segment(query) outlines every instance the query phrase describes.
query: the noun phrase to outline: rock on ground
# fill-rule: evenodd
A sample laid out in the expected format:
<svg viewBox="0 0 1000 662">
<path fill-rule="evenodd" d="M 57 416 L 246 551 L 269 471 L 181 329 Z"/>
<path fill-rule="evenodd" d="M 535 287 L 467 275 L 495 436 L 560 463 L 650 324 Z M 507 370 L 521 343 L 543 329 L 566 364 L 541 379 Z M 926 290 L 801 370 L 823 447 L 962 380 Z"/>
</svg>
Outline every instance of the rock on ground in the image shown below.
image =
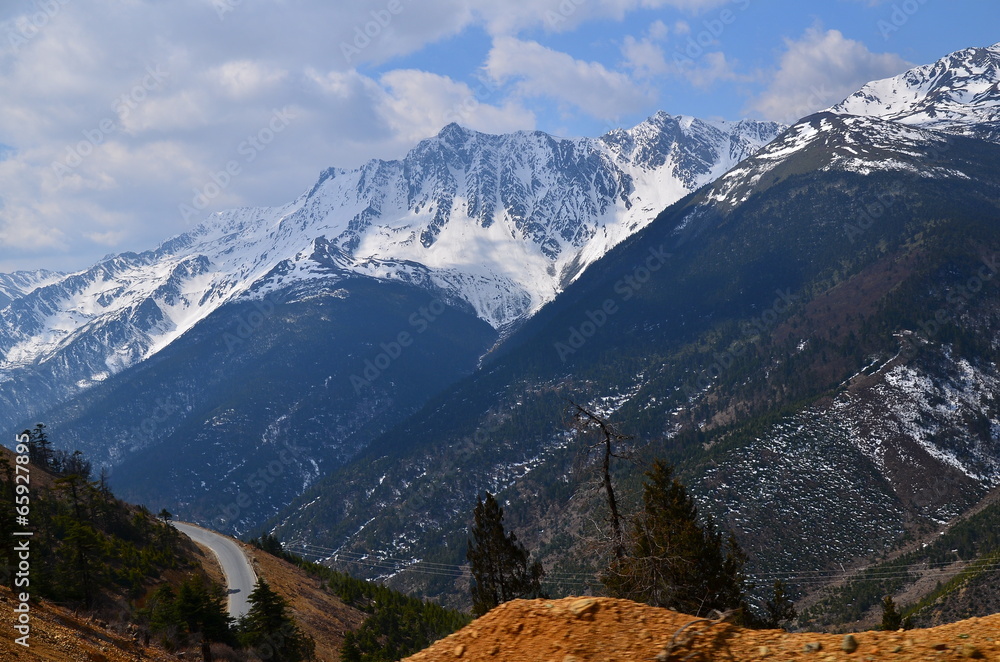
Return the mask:
<svg viewBox="0 0 1000 662">
<path fill-rule="evenodd" d="M 839 660 L 883 660 L 910 661 L 967 659 L 1000 660 L 1000 615 L 960 622 L 931 629 L 894 632 L 855 632 L 851 642 L 842 634 L 790 633 L 780 630 L 750 630 L 723 623 L 693 623 L 694 617 L 629 601 L 600 598 L 569 598 L 560 600 L 516 600 L 503 605 L 427 649 L 408 658 L 405 662 L 453 662 L 457 660 L 511 662 L 614 662 L 692 660 L 802 660 L 820 662 Z"/>
</svg>

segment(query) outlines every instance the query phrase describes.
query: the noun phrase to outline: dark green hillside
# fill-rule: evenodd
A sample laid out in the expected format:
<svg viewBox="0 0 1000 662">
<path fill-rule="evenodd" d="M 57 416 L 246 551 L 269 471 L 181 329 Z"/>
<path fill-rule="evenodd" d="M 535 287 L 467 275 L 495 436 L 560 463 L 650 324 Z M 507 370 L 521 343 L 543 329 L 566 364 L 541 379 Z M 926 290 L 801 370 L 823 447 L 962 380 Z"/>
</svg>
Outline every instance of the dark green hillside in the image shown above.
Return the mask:
<svg viewBox="0 0 1000 662">
<path fill-rule="evenodd" d="M 152 589 L 166 581 L 174 581 L 184 573 L 201 573 L 197 550 L 191 541 L 143 507 L 132 506 L 116 498 L 102 481 L 91 476 L 86 460 L 76 456 L 71 465 L 46 469 L 40 464 L 21 464 L 10 450 L 3 448 L 0 454 L 0 533 L 9 544 L 1 558 L 3 582 L 17 592 L 26 591 L 35 598 L 43 598 L 115 620 L 129 622 L 137 618 L 137 608 Z M 26 545 L 29 568 L 25 573 L 17 567 L 24 557 L 14 547 Z M 27 521 L 15 521 L 16 508 L 24 508 Z M 13 532 L 31 532 L 31 537 L 16 537 Z"/>
<path fill-rule="evenodd" d="M 802 615 L 803 623 L 811 627 L 835 625 L 865 625 L 876 618 L 879 605 L 884 595 L 905 596 L 896 600 L 904 616 L 909 616 L 916 627 L 931 627 L 1000 610 L 1000 593 L 996 579 L 1000 566 L 1000 504 L 995 503 L 955 524 L 946 531 L 913 550 L 897 556 L 892 560 L 874 565 L 864 573 L 832 589 L 823 592 L 820 600 Z"/>
<path fill-rule="evenodd" d="M 127 498 L 176 510 L 178 515 L 224 531 L 245 531 L 272 515 L 311 482 L 353 456 L 360 447 L 417 408 L 430 396 L 474 369 L 478 358 L 495 339 L 495 331 L 463 308 L 457 308 L 414 286 L 354 278 L 271 295 L 262 301 L 226 305 L 152 358 L 109 379 L 51 414 L 53 432 L 69 444 L 81 447 L 102 464 L 113 462 L 111 483 Z"/>
<path fill-rule="evenodd" d="M 994 374 L 1000 293 L 991 268 L 1000 249 L 1000 183 L 995 172 L 1000 146 L 957 137 L 893 154 L 880 148 L 874 161 L 892 158 L 904 166 L 864 174 L 837 166 L 852 133 L 834 116 L 820 115 L 806 121 L 828 124 L 825 136 L 773 167 L 759 158 L 744 164 L 760 177 L 739 204 L 713 202 L 725 180 L 670 207 L 650 226 L 615 249 L 487 358 L 484 369 L 435 399 L 418 414 L 379 438 L 355 460 L 300 497 L 280 519 L 282 535 L 355 551 L 460 564 L 468 507 L 480 489 L 499 490 L 519 537 L 542 549 L 552 582 L 577 592 L 596 565 L 585 541 L 602 517 L 582 442 L 565 431 L 568 400 L 611 410 L 613 421 L 636 437 L 633 462 L 620 462 L 617 477 L 625 493 L 638 494 L 636 477 L 655 454 L 679 464 L 685 480 L 718 518 L 738 533 L 757 571 L 819 569 L 875 557 L 910 531 L 927 530 L 934 518 L 970 507 L 988 486 L 937 460 L 914 441 L 886 437 L 887 453 L 876 463 L 856 442 L 884 418 L 878 389 L 891 369 L 914 370 L 960 386 L 962 361 L 988 375 Z M 988 472 L 997 464 L 988 422 L 998 414 L 989 396 L 959 407 L 952 418 L 935 422 L 949 451 Z M 395 583 L 458 596 L 462 587 L 446 579 L 404 573 Z M 914 477 L 938 471 L 944 486 L 925 494 Z M 925 176 L 944 168 L 950 175 Z"/>
</svg>

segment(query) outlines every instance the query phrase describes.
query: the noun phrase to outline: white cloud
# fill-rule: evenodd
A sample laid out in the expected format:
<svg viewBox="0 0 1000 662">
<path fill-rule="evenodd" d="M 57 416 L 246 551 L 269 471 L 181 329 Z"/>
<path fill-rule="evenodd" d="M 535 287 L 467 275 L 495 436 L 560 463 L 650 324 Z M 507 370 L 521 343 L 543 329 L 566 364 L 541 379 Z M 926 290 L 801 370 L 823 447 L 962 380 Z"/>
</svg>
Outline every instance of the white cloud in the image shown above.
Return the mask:
<svg viewBox="0 0 1000 662">
<path fill-rule="evenodd" d="M 622 20 L 629 12 L 639 9 L 656 9 L 673 8 L 693 14 L 728 4 L 733 0 L 560 0 L 545 2 L 534 0 L 509 0 L 503 3 L 492 0 L 469 0 L 467 4 L 473 16 L 479 18 L 490 33 L 496 36 L 511 36 L 522 30 L 537 28 L 557 32 L 573 29 L 585 21 L 604 19 Z"/>
<path fill-rule="evenodd" d="M 286 78 L 288 74 L 286 70 L 272 66 L 266 63 L 245 59 L 226 62 L 212 69 L 209 73 L 209 77 L 218 84 L 229 98 L 236 100 L 243 100 L 263 94 L 273 89 Z"/>
<path fill-rule="evenodd" d="M 611 120 L 623 114 L 634 112 L 650 102 L 650 92 L 641 88 L 624 73 L 609 70 L 600 63 L 577 60 L 568 54 L 550 49 L 532 41 L 523 41 L 510 37 L 497 37 L 494 42 L 485 66 L 487 73 L 501 84 L 512 80 L 517 94 L 524 97 L 547 97 L 573 106 L 598 119 Z"/>
<path fill-rule="evenodd" d="M 666 45 L 669 35 L 669 27 L 657 20 L 649 28 L 646 35 L 640 38 L 627 36 L 622 44 L 621 51 L 625 59 L 625 66 L 632 71 L 635 76 L 641 79 L 651 79 L 659 77 L 671 77 L 685 80 L 696 87 L 706 89 L 720 81 L 747 81 L 752 77 L 740 74 L 722 51 L 697 52 L 697 59 L 693 59 L 678 48 L 672 55 L 667 56 Z M 675 26 L 675 33 L 686 35 L 690 28 L 685 24 Z"/>
<path fill-rule="evenodd" d="M 897 75 L 914 66 L 898 55 L 890 53 L 873 53 L 862 43 L 845 37 L 837 30 L 824 31 L 814 28 L 808 30 L 800 40 L 786 39 L 786 50 L 767 89 L 750 103 L 749 110 L 769 119 L 790 122 L 839 102 L 870 81 Z"/>
<path fill-rule="evenodd" d="M 389 1 L 351 0 L 335 3 L 301 0 L 293 12 L 284 2 L 244 1 L 219 18 L 212 0 L 173 2 L 94 0 L 89 3 L 53 3 L 61 9 L 36 30 L 30 23 L 34 4 L 18 13 L 6 8 L 0 34 L 28 26 L 24 41 L 0 39 L 0 145 L 10 146 L 0 161 L 0 272 L 39 265 L 65 269 L 82 268 L 109 251 L 148 249 L 215 210 L 246 204 L 283 204 L 308 188 L 323 167 L 354 167 L 371 158 L 399 158 L 418 140 L 436 134 L 448 121 L 457 120 L 472 128 L 496 132 L 535 127 L 535 117 L 518 103 L 436 74 L 408 70 L 391 72 L 374 78 L 358 73 L 345 58 L 341 44 L 351 43 L 357 29 L 373 33 L 357 61 L 379 61 L 416 50 L 484 19 L 472 0 L 442 0 L 424 5 L 402 0 L 400 14 L 386 14 Z M 179 210 L 234 160 L 241 170 L 195 219 L 184 217 Z M 294 109 L 294 118 L 261 149 L 245 147 L 264 131 L 276 110 Z"/>
<path fill-rule="evenodd" d="M 658 76 L 671 75 L 677 72 L 677 67 L 668 61 L 663 47 L 652 38 L 636 38 L 630 35 L 625 38 L 622 48 L 622 53 L 626 59 L 625 63 L 638 77 L 647 78 Z"/>
<path fill-rule="evenodd" d="M 380 112 L 397 136 L 414 141 L 435 134 L 446 123 L 456 122 L 473 129 L 494 133 L 502 133 L 535 127 L 535 116 L 515 102 L 506 102 L 501 106 L 491 105 L 486 101 L 495 95 L 495 88 L 486 83 L 475 89 L 464 83 L 458 83 L 444 76 L 417 70 L 395 70 L 382 76 L 380 80 L 386 91 L 385 103 L 380 104 Z"/>
</svg>

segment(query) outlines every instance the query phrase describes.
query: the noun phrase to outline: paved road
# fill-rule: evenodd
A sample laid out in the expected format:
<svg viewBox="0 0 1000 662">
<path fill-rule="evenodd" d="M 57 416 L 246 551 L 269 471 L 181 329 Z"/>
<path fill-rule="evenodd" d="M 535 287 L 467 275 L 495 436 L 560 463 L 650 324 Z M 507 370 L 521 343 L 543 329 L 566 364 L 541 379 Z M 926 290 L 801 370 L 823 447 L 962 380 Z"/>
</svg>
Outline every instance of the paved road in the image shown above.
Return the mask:
<svg viewBox="0 0 1000 662">
<path fill-rule="evenodd" d="M 230 615 L 236 619 L 242 616 L 250 609 L 247 600 L 256 582 L 256 576 L 248 560 L 238 545 L 228 538 L 217 533 L 192 524 L 177 522 L 173 522 L 173 526 L 193 540 L 211 549 L 216 555 L 223 569 L 228 585 Z"/>
</svg>

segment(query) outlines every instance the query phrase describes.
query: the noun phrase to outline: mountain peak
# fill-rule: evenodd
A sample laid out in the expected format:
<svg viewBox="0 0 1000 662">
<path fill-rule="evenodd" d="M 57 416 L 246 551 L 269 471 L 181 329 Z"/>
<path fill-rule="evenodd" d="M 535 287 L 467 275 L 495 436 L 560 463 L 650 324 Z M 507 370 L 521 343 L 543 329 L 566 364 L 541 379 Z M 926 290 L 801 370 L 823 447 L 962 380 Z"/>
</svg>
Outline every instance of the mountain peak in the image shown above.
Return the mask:
<svg viewBox="0 0 1000 662">
<path fill-rule="evenodd" d="M 39 361 L 73 352 L 73 374 L 62 394 L 74 392 L 156 354 L 225 303 L 258 298 L 273 290 L 289 287 L 311 288 L 351 276 L 420 285 L 466 305 L 497 330 L 532 315 L 610 249 L 651 222 L 664 208 L 715 178 L 773 138 L 777 130 L 746 136 L 712 123 L 686 132 L 670 114 L 658 113 L 647 122 L 619 134 L 616 139 L 559 138 L 537 131 L 496 135 L 480 133 L 452 122 L 397 161 L 373 160 L 355 169 L 328 168 L 308 191 L 283 207 L 241 208 L 212 214 L 190 231 L 167 240 L 153 251 L 115 255 L 74 276 L 41 274 L 0 278 L 0 307 L 15 307 L 10 317 L 19 323 L 0 324 L 0 370 L 34 370 Z M 100 343 L 90 343 L 91 334 L 102 334 Z"/>
<path fill-rule="evenodd" d="M 465 143 L 475 132 L 465 128 L 455 122 L 451 122 L 441 129 L 437 136 L 437 139 L 448 144 Z"/>
<path fill-rule="evenodd" d="M 996 128 L 1000 120 L 1000 43 L 990 47 L 964 49 L 950 54 L 934 63 L 916 67 L 897 76 L 869 83 L 860 90 L 829 110 L 838 114 L 877 117 L 929 129 L 965 135 L 973 135 L 995 141 L 1000 140 L 1000 129 Z"/>
</svg>

